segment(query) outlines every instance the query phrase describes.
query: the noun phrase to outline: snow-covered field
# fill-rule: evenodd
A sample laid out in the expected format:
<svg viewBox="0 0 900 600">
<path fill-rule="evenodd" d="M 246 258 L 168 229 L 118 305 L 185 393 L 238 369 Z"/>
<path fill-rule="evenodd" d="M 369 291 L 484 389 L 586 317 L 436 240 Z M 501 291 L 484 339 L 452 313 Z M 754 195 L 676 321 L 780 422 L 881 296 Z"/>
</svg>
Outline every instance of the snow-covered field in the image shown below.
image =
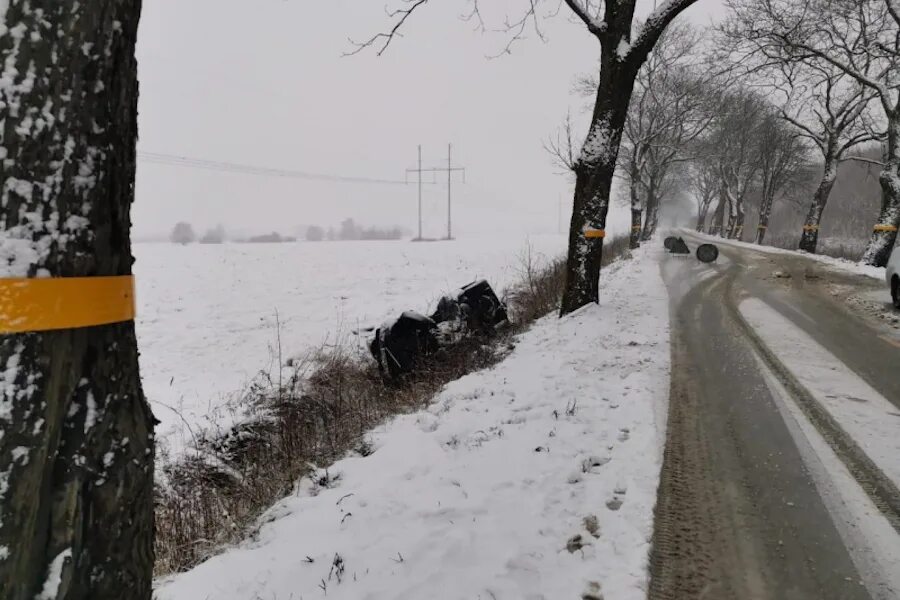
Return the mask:
<svg viewBox="0 0 900 600">
<path fill-rule="evenodd" d="M 516 279 L 527 244 L 544 257 L 561 255 L 565 248 L 564 236 L 510 235 L 430 243 L 388 242 L 355 242 L 199 245 L 135 244 L 138 305 L 137 331 L 141 350 L 140 365 L 146 394 L 159 421 L 158 440 L 176 453 L 190 439 L 192 430 L 230 419 L 224 404 L 236 396 L 261 369 L 274 369 L 277 363 L 278 319 L 283 358 L 300 355 L 361 327 L 375 325 L 406 308 L 423 311 L 442 294 L 482 276 L 500 290 Z"/>
<path fill-rule="evenodd" d="M 654 506 L 665 435 L 669 371 L 668 299 L 652 249 L 638 250 L 634 260 L 604 270 L 600 306 L 591 305 L 563 319 L 548 316 L 519 338 L 514 353 L 494 368 L 465 377 L 446 386 L 428 409 L 395 418 L 370 434 L 374 453 L 366 457 L 351 455 L 329 467 L 325 487 L 304 479 L 295 493 L 268 510 L 257 535 L 194 569 L 158 584 L 158 600 L 347 599 L 489 599 L 500 600 L 580 598 L 644 599 Z"/>
</svg>

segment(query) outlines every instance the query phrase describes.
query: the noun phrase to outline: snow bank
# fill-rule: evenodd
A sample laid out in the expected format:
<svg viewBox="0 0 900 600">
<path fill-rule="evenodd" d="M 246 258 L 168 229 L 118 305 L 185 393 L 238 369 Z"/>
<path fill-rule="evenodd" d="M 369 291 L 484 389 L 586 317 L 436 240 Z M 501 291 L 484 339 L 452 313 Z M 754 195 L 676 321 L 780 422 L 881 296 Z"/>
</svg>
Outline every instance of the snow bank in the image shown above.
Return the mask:
<svg viewBox="0 0 900 600">
<path fill-rule="evenodd" d="M 604 271 L 601 302 L 562 319 L 546 317 L 518 339 L 515 351 L 500 365 L 449 384 L 428 409 L 394 419 L 371 435 L 373 455 L 347 457 L 313 479 L 301 482 L 295 494 L 271 508 L 255 538 L 157 586 L 158 600 L 288 598 L 372 599 L 475 598 L 513 599 L 578 598 L 589 592 L 610 600 L 645 598 L 653 510 L 664 442 L 669 368 L 668 303 L 657 265 L 646 249 L 631 260 Z"/>
<path fill-rule="evenodd" d="M 872 266 L 818 254 L 811 254 L 795 250 L 790 250 L 734 240 L 730 240 L 693 231 L 689 231 L 690 235 L 707 240 L 718 245 L 733 246 L 770 254 L 789 254 L 798 255 L 855 274 L 871 277 L 881 281 L 885 281 L 885 268 Z"/>
</svg>

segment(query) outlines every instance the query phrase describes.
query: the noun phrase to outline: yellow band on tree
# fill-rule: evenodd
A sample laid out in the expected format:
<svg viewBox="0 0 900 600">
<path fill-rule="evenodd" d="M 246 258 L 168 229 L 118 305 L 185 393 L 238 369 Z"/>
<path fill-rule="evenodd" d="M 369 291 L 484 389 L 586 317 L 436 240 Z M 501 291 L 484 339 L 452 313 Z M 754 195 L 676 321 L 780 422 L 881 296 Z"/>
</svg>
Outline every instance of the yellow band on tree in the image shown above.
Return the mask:
<svg viewBox="0 0 900 600">
<path fill-rule="evenodd" d="M 134 276 L 121 276 L 0 279 L 0 334 L 6 334 L 81 328 L 134 320 L 136 312 L 135 307 Z"/>
<path fill-rule="evenodd" d="M 639 225 L 634 225 L 636 226 L 632 226 L 632 230 L 634 231 L 638 231 L 642 229 L 643 228 Z"/>
<path fill-rule="evenodd" d="M 804 231 L 815 231 L 819 229 L 819 225 L 805 225 L 803 228 Z"/>
<path fill-rule="evenodd" d="M 875 225 L 874 230 L 876 232 L 894 232 L 898 231 L 898 227 L 891 225 L 886 225 L 878 224 L 880 225 Z"/>
<path fill-rule="evenodd" d="M 588 229 L 584 231 L 585 237 L 589 239 L 600 239 L 605 238 L 605 230 L 595 229 Z"/>
</svg>

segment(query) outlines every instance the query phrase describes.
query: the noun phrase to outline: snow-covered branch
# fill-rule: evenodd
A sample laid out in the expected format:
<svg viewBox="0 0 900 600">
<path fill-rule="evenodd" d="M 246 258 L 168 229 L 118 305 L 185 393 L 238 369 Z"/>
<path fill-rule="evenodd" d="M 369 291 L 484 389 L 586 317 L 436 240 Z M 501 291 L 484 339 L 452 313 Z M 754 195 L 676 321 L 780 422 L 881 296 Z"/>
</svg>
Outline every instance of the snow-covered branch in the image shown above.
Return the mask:
<svg viewBox="0 0 900 600">
<path fill-rule="evenodd" d="M 666 0 L 655 9 L 639 29 L 623 58 L 625 60 L 634 57 L 641 61 L 652 50 L 658 39 L 669 24 L 681 13 L 698 0 Z"/>
<path fill-rule="evenodd" d="M 607 28 L 606 23 L 591 15 L 587 3 L 580 0 L 564 0 L 566 4 L 572 11 L 585 25 L 590 32 L 596 36 L 600 37 L 605 33 Z"/>
</svg>

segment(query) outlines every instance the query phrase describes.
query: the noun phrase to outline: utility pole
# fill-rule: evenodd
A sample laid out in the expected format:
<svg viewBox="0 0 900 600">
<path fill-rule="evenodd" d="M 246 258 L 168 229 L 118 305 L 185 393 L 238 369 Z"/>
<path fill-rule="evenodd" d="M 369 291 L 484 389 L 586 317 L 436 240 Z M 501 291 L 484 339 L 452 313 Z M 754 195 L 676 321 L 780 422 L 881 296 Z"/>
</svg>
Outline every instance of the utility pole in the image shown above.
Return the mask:
<svg viewBox="0 0 900 600">
<path fill-rule="evenodd" d="M 413 241 L 420 241 L 423 239 L 422 230 L 423 219 L 422 218 L 422 195 L 423 187 L 422 175 L 423 171 L 422 164 L 422 146 L 418 145 L 418 166 L 414 169 L 407 169 L 406 172 L 407 182 L 410 173 L 417 173 L 418 191 L 418 237 Z"/>
<path fill-rule="evenodd" d="M 447 240 L 452 240 L 452 227 L 451 225 L 452 221 L 451 204 L 452 196 L 451 192 L 452 178 L 452 145 L 448 143 L 448 162 L 447 166 L 448 186 L 447 211 Z"/>
<path fill-rule="evenodd" d="M 446 240 L 452 240 L 452 176 L 454 172 L 462 172 L 463 176 L 463 183 L 465 183 L 465 167 L 454 167 L 452 161 L 452 144 L 448 144 L 447 167 L 422 168 L 421 147 L 419 145 L 419 151 L 418 168 L 414 169 L 407 169 L 407 177 L 409 173 L 417 173 L 418 177 L 419 191 L 418 201 L 419 203 L 419 235 L 418 239 L 422 239 L 422 173 L 429 172 L 434 174 L 447 172 L 447 179 L 448 191 L 447 200 L 447 235 Z"/>
<path fill-rule="evenodd" d="M 422 146 L 418 145 L 418 167 L 417 171 L 418 175 L 418 239 L 422 241 Z"/>
</svg>

